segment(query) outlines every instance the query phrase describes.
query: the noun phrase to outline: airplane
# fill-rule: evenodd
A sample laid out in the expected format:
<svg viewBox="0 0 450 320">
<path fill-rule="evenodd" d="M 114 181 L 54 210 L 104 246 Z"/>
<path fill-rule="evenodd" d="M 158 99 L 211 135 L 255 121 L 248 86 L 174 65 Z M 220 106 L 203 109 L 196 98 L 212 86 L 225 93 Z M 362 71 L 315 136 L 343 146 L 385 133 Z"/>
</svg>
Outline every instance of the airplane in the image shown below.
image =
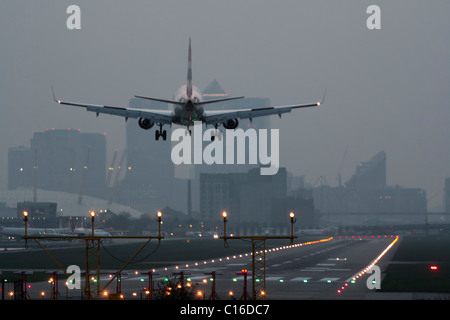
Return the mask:
<svg viewBox="0 0 450 320">
<path fill-rule="evenodd" d="M 124 117 L 126 121 L 130 118 L 136 118 L 140 127 L 145 130 L 151 129 L 156 123 L 160 129 L 155 131 L 155 139 L 158 140 L 161 136 L 165 141 L 167 136 L 166 130 L 163 130 L 163 125 L 170 125 L 174 124 L 186 126 L 189 132 L 189 126 L 193 126 L 195 121 L 200 121 L 206 125 L 212 125 L 217 129 L 220 124 L 226 129 L 235 129 L 239 123 L 239 119 L 247 119 L 251 120 L 256 117 L 275 115 L 279 115 L 280 119 L 282 113 L 288 113 L 293 109 L 319 106 L 324 103 L 326 89 L 322 100 L 318 102 L 259 108 L 255 108 L 224 110 L 205 110 L 204 106 L 208 104 L 212 104 L 220 102 L 244 98 L 244 96 L 226 98 L 210 100 L 203 100 L 201 94 L 198 90 L 192 83 L 192 59 L 191 40 L 189 37 L 188 60 L 187 84 L 180 87 L 175 94 L 173 100 L 161 99 L 138 95 L 135 95 L 136 98 L 164 102 L 174 105 L 173 110 L 160 110 L 144 109 L 80 103 L 76 102 L 64 101 L 56 98 L 52 87 L 53 98 L 56 103 L 61 104 L 86 108 L 87 111 L 95 112 L 98 117 L 99 113 Z M 210 138 L 214 141 L 214 135 Z"/>
<path fill-rule="evenodd" d="M 75 235 L 79 236 L 92 235 L 92 229 L 76 228 L 70 218 L 70 230 L 65 228 L 37 228 L 32 226 L 30 222 L 27 222 L 31 225 L 27 229 L 27 236 L 63 236 L 68 235 L 70 236 Z M 18 240 L 25 235 L 25 227 L 6 227 L 0 226 L 0 235 L 9 239 L 16 239 Z M 94 236 L 111 236 L 110 233 L 101 229 L 94 229 Z"/>
</svg>

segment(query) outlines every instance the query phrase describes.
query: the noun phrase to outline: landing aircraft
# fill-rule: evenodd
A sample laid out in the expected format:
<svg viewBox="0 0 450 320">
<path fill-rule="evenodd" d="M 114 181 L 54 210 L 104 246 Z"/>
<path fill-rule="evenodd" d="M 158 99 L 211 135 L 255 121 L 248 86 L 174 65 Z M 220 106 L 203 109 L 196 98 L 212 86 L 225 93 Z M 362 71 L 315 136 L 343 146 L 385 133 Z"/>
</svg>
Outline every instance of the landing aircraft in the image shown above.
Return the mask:
<svg viewBox="0 0 450 320">
<path fill-rule="evenodd" d="M 244 98 L 243 96 L 226 98 L 211 100 L 203 100 L 200 92 L 192 83 L 192 63 L 191 40 L 189 38 L 188 59 L 187 84 L 180 87 L 174 96 L 173 100 L 169 100 L 137 95 L 134 97 L 148 100 L 164 102 L 174 105 L 174 108 L 170 110 L 161 110 L 143 109 L 101 105 L 64 101 L 56 98 L 52 87 L 53 98 L 56 103 L 61 104 L 86 108 L 87 111 L 95 112 L 97 116 L 101 113 L 124 117 L 127 121 L 130 118 L 137 118 L 139 126 L 143 129 L 147 130 L 152 128 L 156 123 L 159 128 L 155 132 L 155 139 L 158 140 L 161 136 L 165 141 L 167 136 L 166 130 L 163 130 L 163 125 L 170 125 L 174 124 L 186 126 L 189 132 L 189 127 L 194 125 L 194 121 L 200 121 L 206 125 L 212 125 L 217 129 L 220 124 L 226 129 L 235 129 L 239 123 L 239 119 L 247 119 L 251 120 L 256 117 L 275 115 L 281 116 L 282 113 L 288 113 L 293 109 L 319 106 L 324 103 L 326 89 L 322 101 L 311 103 L 269 107 L 225 110 L 205 110 L 204 106 L 208 104 Z M 214 136 L 210 137 L 213 141 Z"/>
</svg>

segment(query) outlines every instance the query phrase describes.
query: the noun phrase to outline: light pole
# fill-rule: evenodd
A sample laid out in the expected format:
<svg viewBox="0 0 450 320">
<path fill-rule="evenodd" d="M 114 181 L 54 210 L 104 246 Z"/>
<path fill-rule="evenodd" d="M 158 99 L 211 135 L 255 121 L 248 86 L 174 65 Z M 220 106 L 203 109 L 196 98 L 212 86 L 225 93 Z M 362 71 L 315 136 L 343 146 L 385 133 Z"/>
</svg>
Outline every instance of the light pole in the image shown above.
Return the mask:
<svg viewBox="0 0 450 320">
<path fill-rule="evenodd" d="M 96 215 L 95 211 L 90 211 L 91 218 L 92 232 L 92 236 L 94 236 L 94 225 L 95 215 Z"/>
<path fill-rule="evenodd" d="M 23 211 L 24 220 L 23 218 L 23 220 L 25 224 L 25 248 L 28 248 L 27 235 L 27 231 L 28 217 L 28 213 L 27 211 Z"/>
<path fill-rule="evenodd" d="M 290 216 L 291 228 L 291 245 L 293 245 L 294 236 L 293 233 L 293 226 L 296 221 L 295 215 L 294 212 L 290 212 Z"/>
<path fill-rule="evenodd" d="M 226 238 L 227 237 L 226 232 L 227 215 L 227 214 L 226 210 L 225 212 L 224 210 L 222 213 L 224 225 L 224 238 Z M 226 243 L 226 240 L 225 241 Z"/>
<path fill-rule="evenodd" d="M 162 212 L 160 211 L 157 212 L 158 222 L 158 238 L 160 242 L 161 240 L 161 231 L 162 217 L 161 219 L 162 215 Z"/>
</svg>

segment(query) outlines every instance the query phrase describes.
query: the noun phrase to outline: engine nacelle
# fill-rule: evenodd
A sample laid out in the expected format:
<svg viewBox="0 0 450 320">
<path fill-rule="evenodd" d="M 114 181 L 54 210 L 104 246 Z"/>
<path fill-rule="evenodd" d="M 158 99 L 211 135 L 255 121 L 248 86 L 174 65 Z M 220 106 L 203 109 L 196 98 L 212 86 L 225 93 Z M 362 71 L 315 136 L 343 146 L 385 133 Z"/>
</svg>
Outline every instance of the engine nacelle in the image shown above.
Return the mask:
<svg viewBox="0 0 450 320">
<path fill-rule="evenodd" d="M 147 130 L 153 127 L 154 123 L 150 119 L 144 118 L 139 118 L 138 123 L 141 128 L 145 130 Z"/>
<path fill-rule="evenodd" d="M 230 119 L 223 123 L 223 126 L 227 129 L 233 129 L 237 128 L 237 127 L 239 123 L 237 118 L 235 119 Z"/>
</svg>

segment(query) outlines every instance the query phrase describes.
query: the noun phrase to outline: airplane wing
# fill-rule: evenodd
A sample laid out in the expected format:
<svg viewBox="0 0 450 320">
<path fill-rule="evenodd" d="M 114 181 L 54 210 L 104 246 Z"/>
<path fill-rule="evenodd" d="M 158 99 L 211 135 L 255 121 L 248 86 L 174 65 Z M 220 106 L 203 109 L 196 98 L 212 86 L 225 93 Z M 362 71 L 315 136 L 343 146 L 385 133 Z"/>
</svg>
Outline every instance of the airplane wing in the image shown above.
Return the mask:
<svg viewBox="0 0 450 320">
<path fill-rule="evenodd" d="M 305 104 L 278 106 L 263 108 L 235 109 L 237 110 L 221 110 L 216 111 L 210 110 L 211 111 L 205 110 L 204 113 L 204 122 L 207 124 L 214 124 L 226 122 L 227 120 L 238 119 L 250 119 L 257 117 L 273 115 L 279 115 L 281 118 L 281 114 L 291 112 L 292 109 L 311 107 L 319 106 L 323 103 L 325 98 L 326 90 L 324 95 L 323 100 L 318 102 Z"/>
<path fill-rule="evenodd" d="M 74 102 L 64 101 L 56 99 L 52 87 L 53 99 L 59 104 L 61 104 L 86 108 L 87 111 L 95 112 L 98 116 L 100 113 L 125 117 L 126 119 L 131 118 L 146 118 L 151 120 L 156 123 L 167 124 L 171 124 L 173 121 L 173 111 L 169 110 L 162 110 L 144 109 L 130 108 L 113 106 L 90 104 L 86 104 Z"/>
</svg>

